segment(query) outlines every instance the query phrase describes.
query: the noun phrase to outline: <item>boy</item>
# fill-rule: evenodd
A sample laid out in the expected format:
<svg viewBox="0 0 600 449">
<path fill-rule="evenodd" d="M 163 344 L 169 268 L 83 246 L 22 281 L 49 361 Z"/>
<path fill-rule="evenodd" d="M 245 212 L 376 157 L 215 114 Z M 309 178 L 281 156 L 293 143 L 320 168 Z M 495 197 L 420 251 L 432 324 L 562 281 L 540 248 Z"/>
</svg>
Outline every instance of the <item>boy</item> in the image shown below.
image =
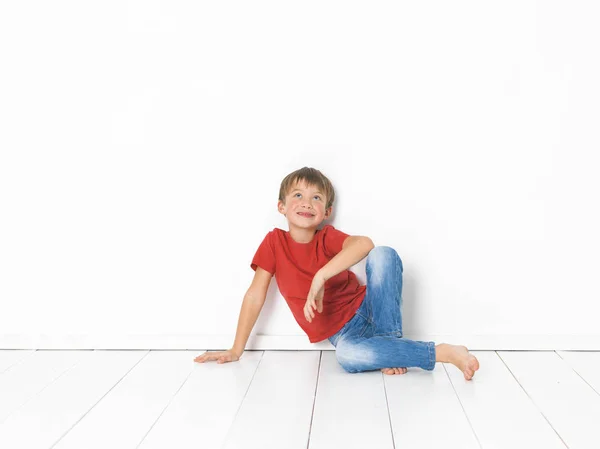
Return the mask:
<svg viewBox="0 0 600 449">
<path fill-rule="evenodd" d="M 243 300 L 234 345 L 230 350 L 219 352 L 207 352 L 195 358 L 195 363 L 215 360 L 219 363 L 237 361 L 243 353 L 247 340 L 264 304 L 271 277 L 276 274 L 277 284 L 293 315 L 312 343 L 327 339 L 336 347 L 336 357 L 341 366 L 350 373 L 379 369 L 386 374 L 404 374 L 411 365 L 433 371 L 436 362 L 450 362 L 462 371 L 466 380 L 471 380 L 480 363 L 464 346 L 415 341 L 402 338 L 401 303 L 403 264 L 394 249 L 385 246 L 375 247 L 370 238 L 362 236 L 350 236 L 328 225 L 317 231 L 318 226 L 331 215 L 335 194 L 332 183 L 317 169 L 305 167 L 286 175 L 280 186 L 278 209 L 288 220 L 289 232 L 275 228 L 267 234 L 257 250 L 251 264 L 255 276 Z M 354 273 L 348 269 L 366 257 L 367 285 L 360 285 Z"/>
</svg>

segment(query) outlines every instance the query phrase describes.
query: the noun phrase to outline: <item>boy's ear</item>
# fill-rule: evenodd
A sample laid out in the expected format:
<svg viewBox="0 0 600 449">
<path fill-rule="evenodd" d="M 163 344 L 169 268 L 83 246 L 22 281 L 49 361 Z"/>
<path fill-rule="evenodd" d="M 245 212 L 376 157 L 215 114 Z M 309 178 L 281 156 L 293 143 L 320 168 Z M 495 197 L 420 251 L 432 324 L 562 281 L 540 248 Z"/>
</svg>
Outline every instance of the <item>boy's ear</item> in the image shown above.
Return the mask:
<svg viewBox="0 0 600 449">
<path fill-rule="evenodd" d="M 325 214 L 325 219 L 329 218 L 331 216 L 332 212 L 332 206 L 329 207 L 331 208 L 326 209 Z"/>
</svg>

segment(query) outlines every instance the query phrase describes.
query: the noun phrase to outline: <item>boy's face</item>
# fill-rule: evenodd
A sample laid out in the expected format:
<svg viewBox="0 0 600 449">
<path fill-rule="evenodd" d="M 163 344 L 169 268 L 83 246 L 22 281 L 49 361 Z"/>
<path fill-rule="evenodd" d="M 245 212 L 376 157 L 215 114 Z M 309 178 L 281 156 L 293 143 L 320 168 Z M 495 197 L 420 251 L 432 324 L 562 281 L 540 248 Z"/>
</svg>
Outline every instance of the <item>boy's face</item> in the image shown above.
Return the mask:
<svg viewBox="0 0 600 449">
<path fill-rule="evenodd" d="M 278 208 L 279 212 L 285 215 L 291 228 L 293 224 L 294 226 L 304 228 L 315 228 L 325 219 L 331 215 L 332 207 L 325 209 L 327 199 L 323 193 L 315 186 L 308 186 L 304 180 L 292 186 L 285 199 L 285 205 L 282 201 L 278 201 Z"/>
</svg>

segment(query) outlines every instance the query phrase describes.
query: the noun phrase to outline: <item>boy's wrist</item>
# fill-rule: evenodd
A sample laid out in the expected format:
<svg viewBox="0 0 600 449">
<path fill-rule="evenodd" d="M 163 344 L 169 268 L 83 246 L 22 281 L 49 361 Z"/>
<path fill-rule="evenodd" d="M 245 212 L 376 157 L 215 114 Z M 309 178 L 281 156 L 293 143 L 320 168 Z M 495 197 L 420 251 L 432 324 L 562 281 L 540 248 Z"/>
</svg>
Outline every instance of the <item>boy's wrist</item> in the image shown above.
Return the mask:
<svg viewBox="0 0 600 449">
<path fill-rule="evenodd" d="M 244 351 L 244 349 L 240 349 L 233 347 L 229 350 L 235 353 L 238 357 L 242 355 Z"/>
<path fill-rule="evenodd" d="M 319 269 L 315 275 L 317 277 L 321 277 L 323 281 L 326 281 L 330 278 L 328 278 L 323 270 L 324 269 Z"/>
</svg>

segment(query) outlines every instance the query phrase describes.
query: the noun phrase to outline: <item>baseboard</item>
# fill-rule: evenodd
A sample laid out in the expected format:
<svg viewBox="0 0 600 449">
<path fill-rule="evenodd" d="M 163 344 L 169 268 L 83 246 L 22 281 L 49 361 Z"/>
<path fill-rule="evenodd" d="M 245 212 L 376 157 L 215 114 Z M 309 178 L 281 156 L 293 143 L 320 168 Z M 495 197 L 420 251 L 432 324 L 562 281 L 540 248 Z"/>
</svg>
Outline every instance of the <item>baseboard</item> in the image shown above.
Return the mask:
<svg viewBox="0 0 600 449">
<path fill-rule="evenodd" d="M 85 334 L 81 335 L 69 334 L 0 334 L 0 349 L 61 349 L 65 350 L 84 349 L 145 350 L 222 350 L 232 347 L 235 335 L 169 334 L 162 335 L 154 334 Z M 413 340 L 466 345 L 471 350 L 567 350 L 600 351 L 600 334 L 584 335 L 467 335 L 405 334 L 404 338 Z M 311 344 L 305 335 L 251 335 L 246 346 L 246 350 L 334 350 L 333 345 L 327 340 Z"/>
</svg>

